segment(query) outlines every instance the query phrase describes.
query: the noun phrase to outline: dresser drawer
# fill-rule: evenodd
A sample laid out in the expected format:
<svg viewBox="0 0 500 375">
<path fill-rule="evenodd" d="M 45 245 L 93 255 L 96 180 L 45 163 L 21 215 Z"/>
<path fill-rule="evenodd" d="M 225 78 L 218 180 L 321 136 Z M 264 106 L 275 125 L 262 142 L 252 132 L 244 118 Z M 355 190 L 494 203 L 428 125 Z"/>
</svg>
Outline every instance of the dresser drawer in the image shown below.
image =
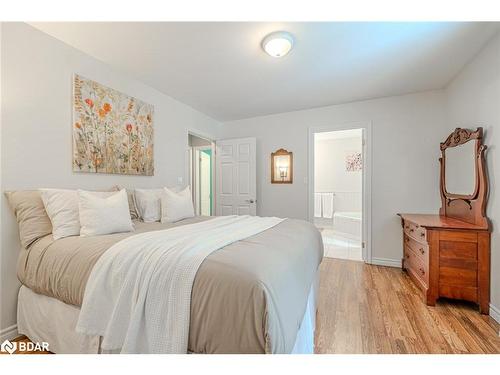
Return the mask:
<svg viewBox="0 0 500 375">
<path fill-rule="evenodd" d="M 427 264 L 423 261 L 421 257 L 417 255 L 415 251 L 409 246 L 405 246 L 405 267 L 408 271 L 413 277 L 418 279 L 418 283 L 425 287 L 429 286 L 429 279 L 428 268 Z"/>
<path fill-rule="evenodd" d="M 427 243 L 423 243 L 417 241 L 411 237 L 405 234 L 404 236 L 405 246 L 408 246 L 414 252 L 416 257 L 427 266 L 429 263 L 429 247 Z"/>
<path fill-rule="evenodd" d="M 404 226 L 404 233 L 416 240 L 420 242 L 424 242 L 425 243 L 427 239 L 426 232 L 426 228 L 422 227 L 417 224 L 407 221 L 405 221 Z"/>
<path fill-rule="evenodd" d="M 461 214 L 470 214 L 470 210 L 478 208 L 452 202 L 451 209 L 454 217 L 444 215 L 408 214 L 399 214 L 402 220 L 403 232 L 403 268 L 414 283 L 423 293 L 423 300 L 427 305 L 434 306 L 438 298 L 443 297 L 475 302 L 479 305 L 481 313 L 487 314 L 489 310 L 490 290 L 490 227 L 486 224 L 472 224 L 460 218 L 467 218 Z M 464 209 L 461 213 L 462 205 Z"/>
</svg>

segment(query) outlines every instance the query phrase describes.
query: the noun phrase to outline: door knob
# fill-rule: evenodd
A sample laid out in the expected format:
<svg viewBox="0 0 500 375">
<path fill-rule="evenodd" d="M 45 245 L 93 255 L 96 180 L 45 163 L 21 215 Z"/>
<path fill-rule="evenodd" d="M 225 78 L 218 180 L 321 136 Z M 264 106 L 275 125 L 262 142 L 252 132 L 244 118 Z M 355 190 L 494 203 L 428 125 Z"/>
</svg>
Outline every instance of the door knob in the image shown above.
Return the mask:
<svg viewBox="0 0 500 375">
<path fill-rule="evenodd" d="M 245 202 L 250 203 L 252 203 L 250 204 L 257 202 L 253 199 L 247 199 L 249 200 L 245 200 Z"/>
</svg>

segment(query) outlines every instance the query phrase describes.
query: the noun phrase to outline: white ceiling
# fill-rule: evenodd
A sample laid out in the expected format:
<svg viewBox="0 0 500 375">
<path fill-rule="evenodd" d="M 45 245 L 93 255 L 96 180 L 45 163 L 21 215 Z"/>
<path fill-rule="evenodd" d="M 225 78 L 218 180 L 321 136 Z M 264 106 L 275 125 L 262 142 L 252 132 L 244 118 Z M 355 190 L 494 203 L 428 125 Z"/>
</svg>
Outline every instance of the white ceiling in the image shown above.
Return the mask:
<svg viewBox="0 0 500 375">
<path fill-rule="evenodd" d="M 498 30 L 498 23 L 214 23 L 102 23 L 31 23 L 37 28 L 131 75 L 149 85 L 221 121 L 225 121 L 393 95 L 443 88 Z M 265 54 L 260 47 L 261 40 L 269 33 L 277 30 L 287 30 L 295 36 L 295 47 L 285 58 L 275 59 Z"/>
</svg>

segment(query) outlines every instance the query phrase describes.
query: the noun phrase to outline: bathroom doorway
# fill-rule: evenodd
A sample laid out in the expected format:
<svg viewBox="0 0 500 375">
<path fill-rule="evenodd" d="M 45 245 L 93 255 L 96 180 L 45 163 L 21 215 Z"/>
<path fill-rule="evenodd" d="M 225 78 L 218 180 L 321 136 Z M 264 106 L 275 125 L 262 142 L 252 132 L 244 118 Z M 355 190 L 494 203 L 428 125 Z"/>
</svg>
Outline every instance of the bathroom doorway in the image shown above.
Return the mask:
<svg viewBox="0 0 500 375">
<path fill-rule="evenodd" d="M 365 160 L 367 156 L 365 144 L 365 129 L 361 127 L 355 127 L 338 130 L 322 129 L 312 129 L 310 136 L 310 154 L 312 161 L 312 177 L 310 193 L 310 219 L 321 233 L 326 257 L 345 259 L 356 261 L 367 261 L 367 252 L 366 248 L 368 228 L 365 215 L 367 206 L 365 178 Z"/>
</svg>

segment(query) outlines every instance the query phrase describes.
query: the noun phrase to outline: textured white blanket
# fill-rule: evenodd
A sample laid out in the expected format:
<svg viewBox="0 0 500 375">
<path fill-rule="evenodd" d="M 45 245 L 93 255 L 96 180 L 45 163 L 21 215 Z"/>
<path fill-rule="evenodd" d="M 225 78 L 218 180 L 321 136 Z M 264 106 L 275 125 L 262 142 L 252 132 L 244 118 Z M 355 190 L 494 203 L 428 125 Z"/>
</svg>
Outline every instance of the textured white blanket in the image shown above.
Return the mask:
<svg viewBox="0 0 500 375">
<path fill-rule="evenodd" d="M 245 216 L 223 216 L 199 223 L 181 226 L 166 230 L 143 233 L 125 239 L 114 245 L 103 254 L 94 267 L 87 283 L 79 320 L 76 328 L 79 333 L 102 336 L 102 350 L 119 350 L 123 353 L 186 353 L 188 346 L 191 293 L 196 273 L 204 259 L 213 252 L 232 243 L 262 232 L 280 223 L 285 219 Z"/>
</svg>

